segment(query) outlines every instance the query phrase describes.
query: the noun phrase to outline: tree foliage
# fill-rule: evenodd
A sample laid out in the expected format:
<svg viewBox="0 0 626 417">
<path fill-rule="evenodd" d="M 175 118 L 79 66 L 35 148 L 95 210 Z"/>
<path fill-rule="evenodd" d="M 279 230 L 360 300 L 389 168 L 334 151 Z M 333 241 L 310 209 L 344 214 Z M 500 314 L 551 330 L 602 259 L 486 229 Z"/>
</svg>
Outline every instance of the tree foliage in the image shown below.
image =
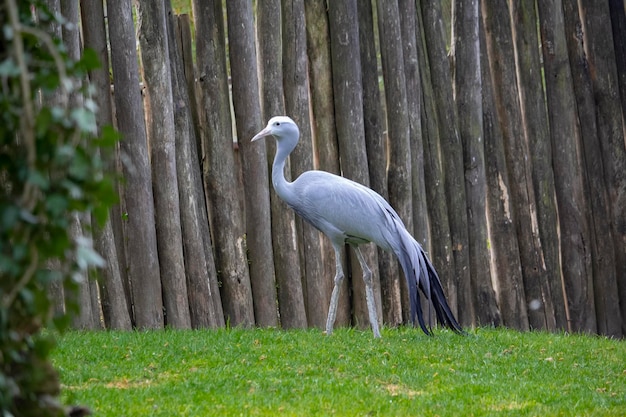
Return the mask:
<svg viewBox="0 0 626 417">
<path fill-rule="evenodd" d="M 67 294 L 73 292 L 89 267 L 101 266 L 105 261 L 92 249 L 88 226 L 83 225 L 84 232 L 77 236 L 69 234 L 71 223 L 91 212 L 101 222 L 106 219 L 108 208 L 116 200 L 111 178 L 104 174 L 101 153 L 115 144 L 116 136 L 112 129 L 104 129 L 100 137 L 96 137 L 96 104 L 89 96 L 88 84 L 83 82 L 88 71 L 98 65 L 96 56 L 87 50 L 79 61 L 68 58 L 63 42 L 48 35 L 45 29 L 51 25 L 65 23 L 61 17 L 51 15 L 39 0 L 19 1 L 9 0 L 0 5 L 0 89 L 0 386 L 0 408 L 3 416 L 35 416 L 60 415 L 63 411 L 56 401 L 59 391 L 58 379 L 47 357 L 53 344 L 52 332 L 40 332 L 44 328 L 63 330 L 79 307 L 67 296 L 65 313 L 54 315 L 47 289 L 52 282 L 61 283 Z M 79 107 L 72 107 L 71 94 L 83 95 L 84 99 Z"/>
</svg>

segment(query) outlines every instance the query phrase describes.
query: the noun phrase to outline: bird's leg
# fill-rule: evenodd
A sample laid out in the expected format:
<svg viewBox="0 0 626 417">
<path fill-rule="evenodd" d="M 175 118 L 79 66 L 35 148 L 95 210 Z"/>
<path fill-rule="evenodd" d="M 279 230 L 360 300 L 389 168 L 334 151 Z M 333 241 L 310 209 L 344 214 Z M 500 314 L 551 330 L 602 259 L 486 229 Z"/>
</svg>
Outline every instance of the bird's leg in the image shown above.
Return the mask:
<svg viewBox="0 0 626 417">
<path fill-rule="evenodd" d="M 379 330 L 376 305 L 374 296 L 372 274 L 359 247 L 355 245 L 353 247 L 361 267 L 366 288 L 366 299 L 371 327 L 374 334 L 374 337 L 379 338 L 381 337 Z"/>
<path fill-rule="evenodd" d="M 341 285 L 344 278 L 344 274 L 341 259 L 341 249 L 335 245 L 333 245 L 335 251 L 336 267 L 336 274 L 334 278 L 334 287 L 332 292 L 328 315 L 327 319 L 326 330 L 327 335 L 332 334 L 334 323 L 336 318 L 339 295 L 340 295 Z"/>
</svg>

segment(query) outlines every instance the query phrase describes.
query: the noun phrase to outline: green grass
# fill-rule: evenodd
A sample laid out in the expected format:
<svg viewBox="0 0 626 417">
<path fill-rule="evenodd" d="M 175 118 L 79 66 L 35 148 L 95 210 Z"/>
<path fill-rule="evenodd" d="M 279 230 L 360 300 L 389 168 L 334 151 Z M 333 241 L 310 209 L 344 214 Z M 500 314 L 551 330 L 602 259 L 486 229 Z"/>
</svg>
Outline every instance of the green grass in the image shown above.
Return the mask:
<svg viewBox="0 0 626 417">
<path fill-rule="evenodd" d="M 626 342 L 597 337 L 533 332 L 523 333 L 500 329 L 479 329 L 464 337 L 438 330 L 432 339 L 411 328 L 383 329 L 383 339 L 375 340 L 369 331 L 338 329 L 330 338 L 318 331 L 244 330 L 68 333 L 60 339 L 53 356 L 61 375 L 64 402 L 90 406 L 96 416 L 195 416 L 266 415 L 430 416 L 509 415 L 534 416 L 626 416 Z"/>
</svg>

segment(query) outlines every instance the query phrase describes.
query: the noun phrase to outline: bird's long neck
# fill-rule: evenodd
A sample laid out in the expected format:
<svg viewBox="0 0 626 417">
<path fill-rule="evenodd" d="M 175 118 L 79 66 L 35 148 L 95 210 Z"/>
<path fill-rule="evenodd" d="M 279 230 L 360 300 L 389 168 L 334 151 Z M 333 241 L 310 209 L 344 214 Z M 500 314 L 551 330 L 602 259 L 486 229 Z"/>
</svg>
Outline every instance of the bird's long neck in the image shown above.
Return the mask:
<svg viewBox="0 0 626 417">
<path fill-rule="evenodd" d="M 294 148 L 297 143 L 297 139 L 294 143 L 283 141 L 277 142 L 277 148 L 272 169 L 272 183 L 275 190 L 279 197 L 287 203 L 291 205 L 293 204 L 294 197 L 290 182 L 286 180 L 284 172 L 287 158 Z"/>
</svg>

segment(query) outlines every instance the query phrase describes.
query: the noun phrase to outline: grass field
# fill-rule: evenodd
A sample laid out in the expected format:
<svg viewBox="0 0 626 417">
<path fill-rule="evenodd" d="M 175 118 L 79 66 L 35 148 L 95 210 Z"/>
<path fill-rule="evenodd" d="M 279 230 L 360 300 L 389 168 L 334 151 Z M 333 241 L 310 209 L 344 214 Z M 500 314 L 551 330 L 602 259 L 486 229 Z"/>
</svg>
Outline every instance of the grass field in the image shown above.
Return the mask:
<svg viewBox="0 0 626 417">
<path fill-rule="evenodd" d="M 626 416 L 626 342 L 597 337 L 533 332 L 523 333 L 501 329 L 478 329 L 464 337 L 446 331 L 438 331 L 432 339 L 411 328 L 383 329 L 383 339 L 375 340 L 369 331 L 338 329 L 330 338 L 318 331 L 245 330 L 191 331 L 68 333 L 61 338 L 53 356 L 61 375 L 65 403 L 88 405 L 96 416 L 228 416 L 235 415 L 440 416 L 520 415 L 525 416 Z"/>
</svg>

